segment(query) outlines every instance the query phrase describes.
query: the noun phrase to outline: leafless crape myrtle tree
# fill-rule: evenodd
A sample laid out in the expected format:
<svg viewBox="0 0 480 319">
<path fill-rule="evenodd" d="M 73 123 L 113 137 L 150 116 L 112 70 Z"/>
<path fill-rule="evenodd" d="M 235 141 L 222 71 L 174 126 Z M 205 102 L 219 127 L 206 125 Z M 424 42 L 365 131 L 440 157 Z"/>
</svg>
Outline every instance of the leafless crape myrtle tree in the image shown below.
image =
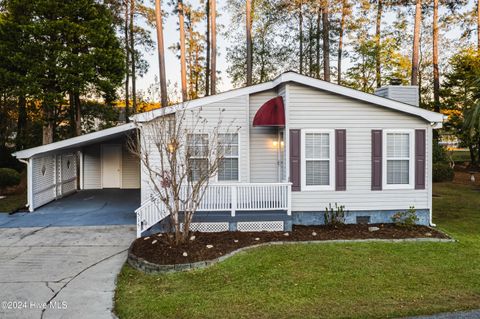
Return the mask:
<svg viewBox="0 0 480 319">
<path fill-rule="evenodd" d="M 233 121 L 226 123 L 222 120 L 225 109 L 220 108 L 216 111 L 200 108 L 189 109 L 185 103 L 181 105 L 173 107 L 174 113 L 160 116 L 144 123 L 138 123 L 140 133 L 129 140 L 129 150 L 140 159 L 143 178 L 147 178 L 152 192 L 151 199 L 155 202 L 158 209 L 163 211 L 170 219 L 170 230 L 175 244 L 185 243 L 189 237 L 190 224 L 195 213 L 199 208 L 210 183 L 215 180 L 220 167 L 224 164 L 224 155 L 232 151 L 232 141 L 240 129 Z"/>
</svg>

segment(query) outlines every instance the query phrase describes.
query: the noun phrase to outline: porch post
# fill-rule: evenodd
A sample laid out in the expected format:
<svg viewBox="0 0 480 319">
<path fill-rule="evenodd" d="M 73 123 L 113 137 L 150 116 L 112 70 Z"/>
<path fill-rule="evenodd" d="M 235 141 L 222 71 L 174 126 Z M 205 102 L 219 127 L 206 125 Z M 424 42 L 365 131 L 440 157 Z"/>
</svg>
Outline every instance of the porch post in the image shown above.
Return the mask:
<svg viewBox="0 0 480 319">
<path fill-rule="evenodd" d="M 288 200 L 287 207 L 288 207 L 287 210 L 287 215 L 291 216 L 290 215 L 292 214 L 291 203 L 291 190 L 292 184 L 290 183 L 288 184 L 287 193 L 288 193 L 287 196 L 287 202 Z"/>
<path fill-rule="evenodd" d="M 235 215 L 237 207 L 237 187 L 236 185 L 232 185 L 231 188 L 231 216 L 234 217 L 235 217 Z"/>
<path fill-rule="evenodd" d="M 84 164 L 83 151 L 79 151 L 78 153 L 79 163 L 79 186 L 80 190 L 83 190 L 84 188 Z"/>
<path fill-rule="evenodd" d="M 27 203 L 29 211 L 29 212 L 33 212 L 35 207 L 34 206 L 33 185 L 33 158 L 29 158 L 27 164 Z"/>
</svg>

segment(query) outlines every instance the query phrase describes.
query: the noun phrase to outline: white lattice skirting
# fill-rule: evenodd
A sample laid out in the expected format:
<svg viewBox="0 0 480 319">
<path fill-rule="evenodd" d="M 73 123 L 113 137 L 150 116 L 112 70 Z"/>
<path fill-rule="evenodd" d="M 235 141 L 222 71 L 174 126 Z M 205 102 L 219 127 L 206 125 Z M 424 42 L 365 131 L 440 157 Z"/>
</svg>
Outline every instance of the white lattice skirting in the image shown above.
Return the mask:
<svg viewBox="0 0 480 319">
<path fill-rule="evenodd" d="M 227 222 L 206 222 L 204 223 L 191 223 L 189 229 L 190 227 L 190 231 L 207 232 L 221 232 L 228 231 L 229 229 L 229 223 Z M 183 222 L 181 225 L 181 229 L 183 229 Z"/>
<path fill-rule="evenodd" d="M 284 227 L 284 222 L 282 221 L 261 221 L 257 222 L 237 222 L 237 230 L 240 231 L 248 232 L 265 231 L 283 231 Z"/>
</svg>

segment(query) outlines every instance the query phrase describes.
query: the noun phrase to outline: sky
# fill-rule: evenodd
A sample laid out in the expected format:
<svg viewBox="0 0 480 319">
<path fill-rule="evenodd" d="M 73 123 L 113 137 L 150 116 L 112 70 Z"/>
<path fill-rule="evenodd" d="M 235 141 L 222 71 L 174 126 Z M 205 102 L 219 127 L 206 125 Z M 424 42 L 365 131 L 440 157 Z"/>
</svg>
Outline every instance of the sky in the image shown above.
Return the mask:
<svg viewBox="0 0 480 319">
<path fill-rule="evenodd" d="M 218 84 L 218 93 L 233 88 L 227 73 L 226 50 L 231 44 L 230 40 L 226 37 L 224 32 L 217 32 L 217 69 L 221 74 L 220 76 L 222 80 Z M 137 79 L 137 87 L 139 91 L 143 91 L 145 97 L 149 97 L 147 91 L 149 87 L 155 83 L 155 77 L 158 77 L 159 72 L 158 63 L 158 58 L 156 46 L 156 31 L 153 29 L 151 35 L 155 45 L 153 49 L 148 52 L 144 52 L 145 58 L 149 64 L 148 72 L 142 77 Z M 170 13 L 164 22 L 164 36 L 165 48 L 169 47 L 173 44 L 178 42 L 179 37 L 178 24 L 178 15 L 171 14 L 173 7 L 166 5 L 167 1 L 163 1 L 163 10 Z M 180 81 L 180 62 L 171 49 L 166 49 L 165 56 L 167 80 L 179 85 Z M 226 0 L 217 1 L 217 11 L 222 14 L 217 17 L 217 25 L 223 25 L 226 30 L 230 23 L 230 16 L 226 6 Z M 449 37 L 458 37 L 461 30 L 453 30 L 449 32 Z M 188 2 L 193 4 L 195 8 L 203 7 L 199 0 L 192 0 Z M 383 21 L 388 23 L 388 20 L 394 17 L 393 13 L 388 13 L 384 16 Z M 469 0 L 469 5 L 466 6 L 471 8 L 475 4 L 475 0 Z M 345 68 L 348 68 L 349 61 L 344 61 Z M 441 8 L 440 15 L 443 13 Z M 157 96 L 154 100 L 158 100 Z M 201 26 L 202 30 L 205 27 Z"/>
</svg>

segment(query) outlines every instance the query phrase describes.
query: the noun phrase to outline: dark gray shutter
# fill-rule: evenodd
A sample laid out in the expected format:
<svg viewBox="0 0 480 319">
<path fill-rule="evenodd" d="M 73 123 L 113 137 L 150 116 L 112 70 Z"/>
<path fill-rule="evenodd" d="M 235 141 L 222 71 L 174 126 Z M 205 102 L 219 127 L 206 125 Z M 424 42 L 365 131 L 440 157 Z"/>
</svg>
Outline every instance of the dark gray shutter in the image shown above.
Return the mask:
<svg viewBox="0 0 480 319">
<path fill-rule="evenodd" d="M 372 166 L 371 170 L 372 174 L 371 179 L 371 190 L 382 190 L 382 130 L 372 130 L 372 135 L 371 139 L 372 145 Z"/>
<path fill-rule="evenodd" d="M 290 147 L 289 151 L 290 153 L 290 181 L 292 184 L 292 191 L 301 191 L 301 131 L 298 129 L 291 129 L 289 133 L 290 135 L 289 139 Z"/>
<path fill-rule="evenodd" d="M 346 129 L 336 129 L 335 132 L 335 176 L 336 188 L 335 186 L 336 191 L 346 191 Z"/>
<path fill-rule="evenodd" d="M 425 179 L 426 157 L 426 131 L 422 129 L 417 129 L 419 130 L 415 130 L 415 189 L 425 189 Z"/>
</svg>

